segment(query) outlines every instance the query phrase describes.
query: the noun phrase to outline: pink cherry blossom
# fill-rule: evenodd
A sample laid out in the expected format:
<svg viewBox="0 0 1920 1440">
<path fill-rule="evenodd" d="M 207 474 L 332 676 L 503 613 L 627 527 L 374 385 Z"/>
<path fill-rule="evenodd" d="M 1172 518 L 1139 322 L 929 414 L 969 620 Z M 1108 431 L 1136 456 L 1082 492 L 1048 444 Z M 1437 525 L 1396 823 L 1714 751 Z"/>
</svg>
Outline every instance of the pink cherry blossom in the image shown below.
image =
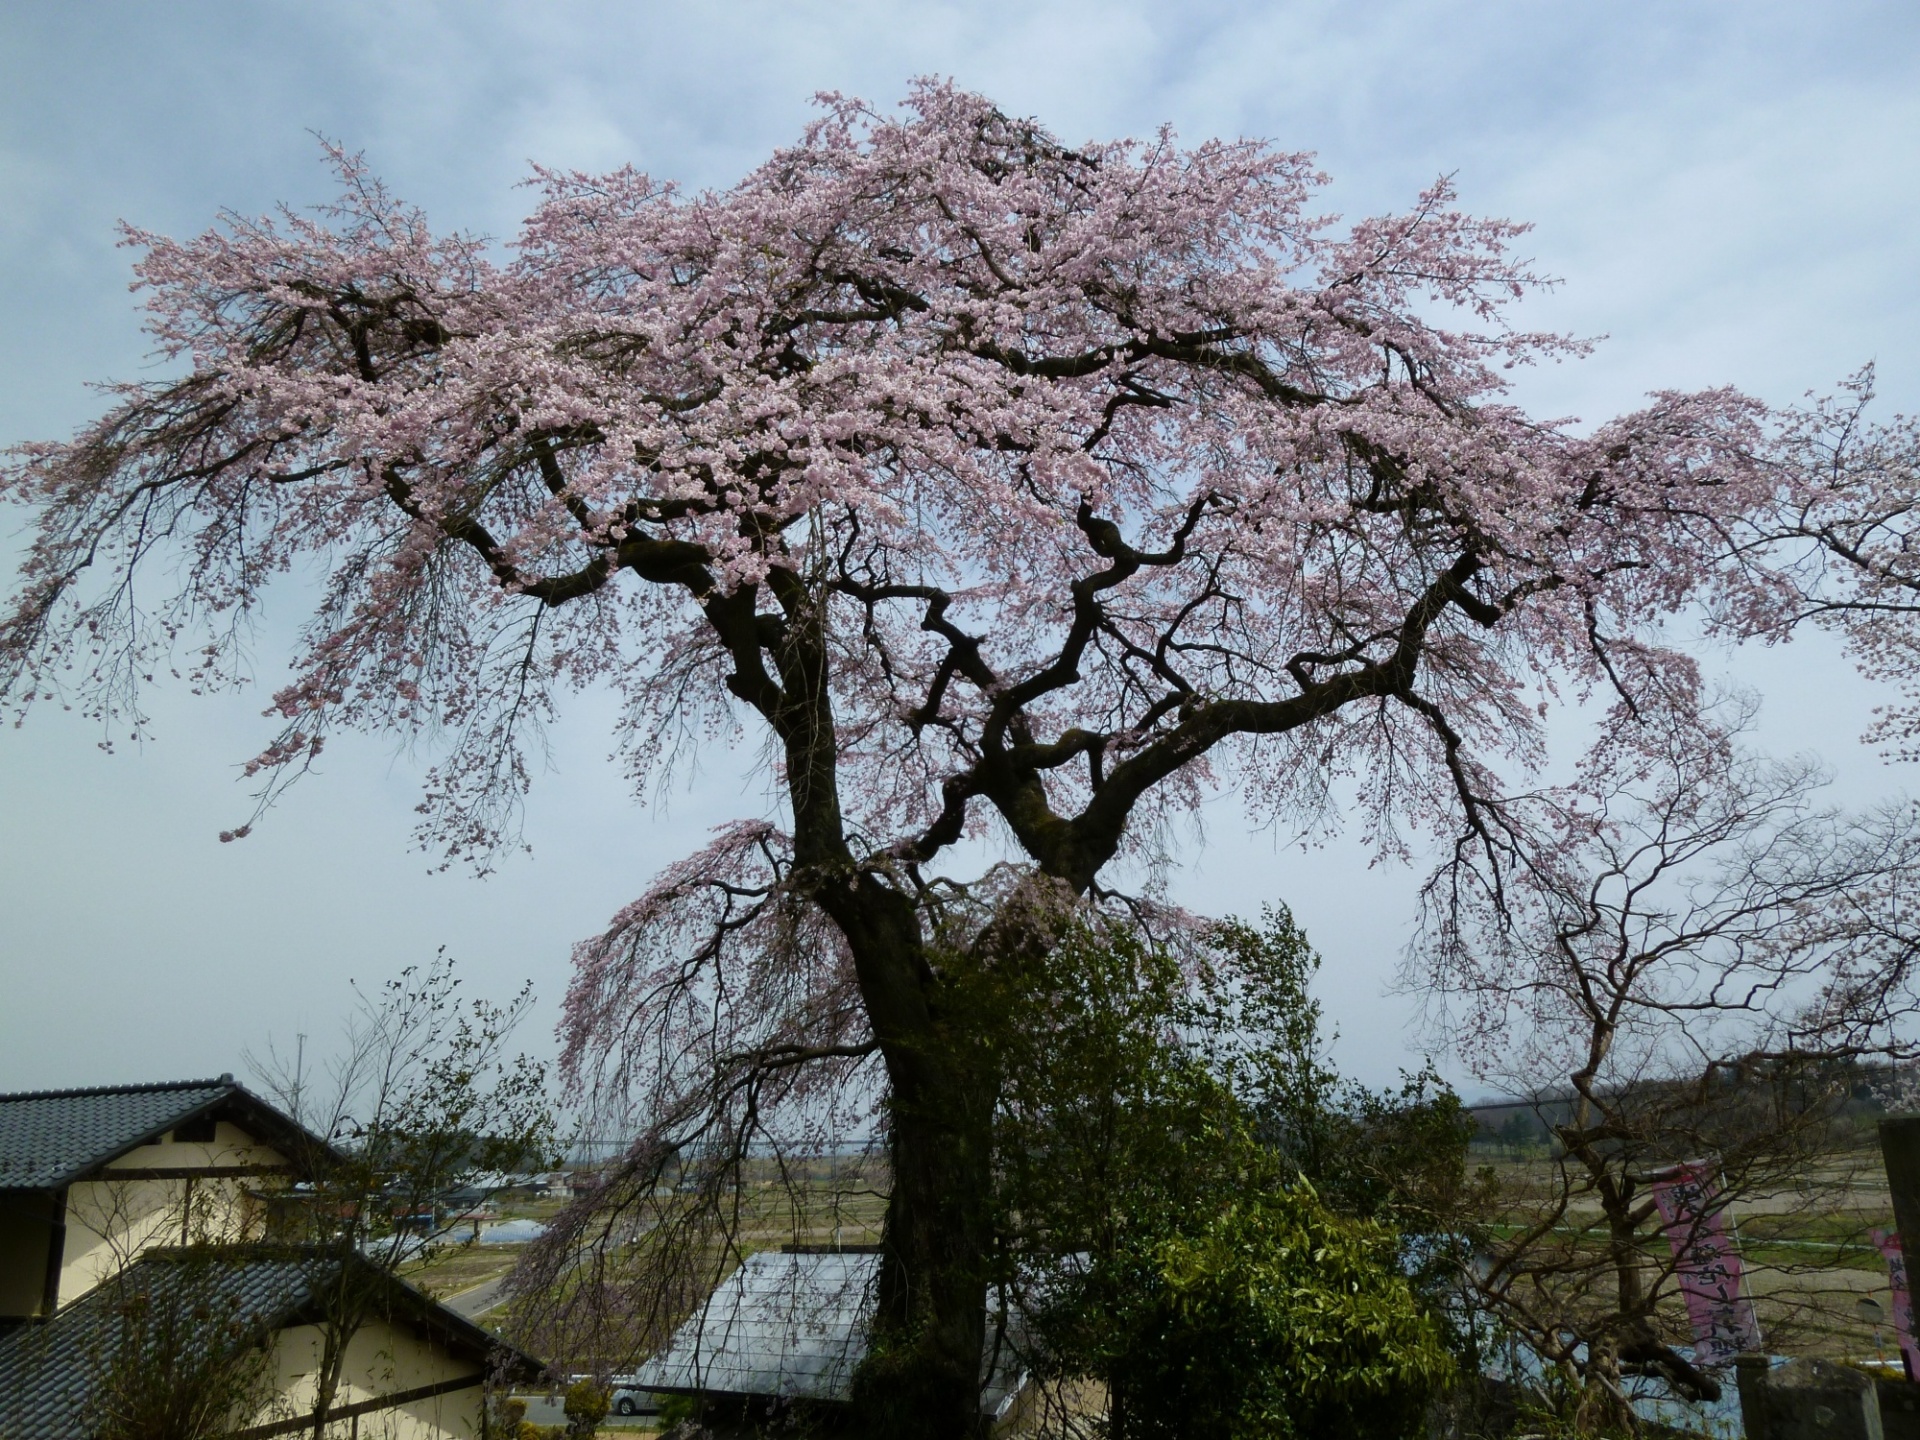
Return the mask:
<svg viewBox="0 0 1920 1440">
<path fill-rule="evenodd" d="M 1506 307 L 1543 281 L 1513 250 L 1525 227 L 1465 215 L 1443 181 L 1403 213 L 1342 226 L 1313 209 L 1321 179 L 1309 157 L 1253 142 L 1067 144 L 951 86 L 923 83 L 898 116 L 830 95 L 803 136 L 727 191 L 687 195 L 637 172 L 536 174 L 538 203 L 509 250 L 442 235 L 341 153 L 342 198 L 319 215 L 231 216 L 190 241 L 130 233 L 152 332 L 174 378 L 117 388 L 107 416 L 70 442 L 26 448 L 0 483 L 38 525 L 15 606 L 0 624 L 0 675 L 16 703 L 72 696 L 110 726 L 137 725 L 141 678 L 176 658 L 196 688 L 243 680 L 236 626 L 294 566 L 327 578 L 273 712 L 285 728 L 250 764 L 272 795 L 339 725 L 441 737 L 421 834 L 448 857 L 482 861 L 512 835 L 539 729 L 570 691 L 608 685 L 625 702 L 619 742 L 638 788 L 683 750 L 743 734 L 769 745 L 782 813 L 720 835 L 581 949 L 565 1027 L 575 1079 L 661 1085 L 656 1115 L 700 1116 L 668 1094 L 734 1104 L 736 1079 L 879 1061 L 891 1103 L 894 1192 L 882 1322 L 912 1329 L 912 1306 L 931 1306 L 934 1366 L 957 1396 L 979 1355 L 980 1252 L 960 1216 L 983 1192 L 978 1103 L 994 1082 L 929 1044 L 950 1022 L 944 965 L 1018 962 L 1003 916 L 1042 892 L 1108 901 L 1114 862 L 1152 856 L 1157 824 L 1225 785 L 1261 817 L 1330 823 L 1333 787 L 1350 782 L 1377 844 L 1423 826 L 1496 875 L 1511 834 L 1499 780 L 1540 763 L 1548 695 L 1601 698 L 1608 745 L 1689 723 L 1700 681 L 1665 622 L 1698 606 L 1735 634 L 1771 633 L 1794 615 L 1796 589 L 1748 539 L 1777 533 L 1794 483 L 1768 458 L 1764 407 L 1731 391 L 1665 395 L 1586 434 L 1520 410 L 1506 388 L 1512 367 L 1578 356 L 1580 342 L 1509 328 Z M 1024 882 L 963 892 L 945 866 L 957 843 L 984 835 L 1021 861 Z"/>
</svg>

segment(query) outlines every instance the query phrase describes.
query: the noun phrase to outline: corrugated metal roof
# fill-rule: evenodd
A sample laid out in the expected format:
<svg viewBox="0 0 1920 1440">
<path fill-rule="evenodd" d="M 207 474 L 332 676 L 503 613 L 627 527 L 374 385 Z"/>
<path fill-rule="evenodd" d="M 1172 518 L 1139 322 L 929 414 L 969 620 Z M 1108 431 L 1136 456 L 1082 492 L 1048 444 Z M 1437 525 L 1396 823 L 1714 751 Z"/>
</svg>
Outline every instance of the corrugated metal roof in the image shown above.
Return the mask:
<svg viewBox="0 0 1920 1440">
<path fill-rule="evenodd" d="M 137 1296 L 150 1316 L 187 1306 L 194 1320 L 208 1320 L 230 1335 L 258 1334 L 310 1319 L 342 1263 L 336 1254 L 261 1248 L 210 1251 L 184 1250 L 153 1252 L 44 1323 L 23 1326 L 0 1338 L 0 1435 L 9 1440 L 69 1440 L 90 1433 L 97 1389 L 131 1334 L 127 1317 Z M 499 1346 L 484 1330 L 362 1259 L 348 1260 L 385 1288 L 384 1303 L 376 1308 L 384 1318 L 428 1330 L 451 1349 L 484 1366 Z M 538 1362 L 510 1350 L 511 1369 L 527 1380 L 539 1372 Z"/>
<path fill-rule="evenodd" d="M 74 1180 L 219 1103 L 272 1144 L 294 1144 L 290 1160 L 315 1164 L 334 1152 L 325 1144 L 227 1076 L 211 1079 L 140 1085 L 0 1094 L 0 1189 L 53 1189 Z"/>
<path fill-rule="evenodd" d="M 678 1330 L 667 1348 L 641 1366 L 631 1382 L 639 1388 L 668 1392 L 696 1392 L 837 1401 L 850 1399 L 852 1373 L 867 1352 L 881 1257 L 872 1253 L 804 1253 L 762 1252 L 753 1255 L 715 1290 L 701 1309 Z M 1017 1362 L 1003 1350 L 989 1375 L 989 1357 L 983 1355 L 982 1414 L 998 1416 L 1026 1379 Z"/>
</svg>

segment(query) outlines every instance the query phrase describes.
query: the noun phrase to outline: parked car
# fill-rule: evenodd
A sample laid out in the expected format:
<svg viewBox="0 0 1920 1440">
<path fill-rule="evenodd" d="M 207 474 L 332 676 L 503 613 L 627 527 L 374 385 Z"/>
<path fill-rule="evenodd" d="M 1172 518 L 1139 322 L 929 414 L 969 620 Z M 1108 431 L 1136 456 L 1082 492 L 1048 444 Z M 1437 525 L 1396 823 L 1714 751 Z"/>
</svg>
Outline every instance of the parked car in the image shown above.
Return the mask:
<svg viewBox="0 0 1920 1440">
<path fill-rule="evenodd" d="M 629 1416 L 657 1414 L 660 1409 L 659 1399 L 653 1392 L 616 1379 L 609 1398 L 612 1413 L 622 1416 Z"/>
</svg>

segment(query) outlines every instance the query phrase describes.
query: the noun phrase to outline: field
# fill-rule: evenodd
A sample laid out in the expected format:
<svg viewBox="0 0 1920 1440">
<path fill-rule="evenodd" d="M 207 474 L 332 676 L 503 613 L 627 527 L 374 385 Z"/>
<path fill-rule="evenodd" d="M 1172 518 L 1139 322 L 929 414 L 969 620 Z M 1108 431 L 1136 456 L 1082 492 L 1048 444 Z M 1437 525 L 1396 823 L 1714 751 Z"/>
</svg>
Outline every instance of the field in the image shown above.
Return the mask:
<svg viewBox="0 0 1920 1440">
<path fill-rule="evenodd" d="M 1854 1359 L 1898 1358 L 1887 1264 L 1870 1238 L 1875 1229 L 1893 1229 L 1891 1202 L 1879 1154 L 1869 1132 L 1855 1137 L 1783 1186 L 1739 1196 L 1729 1209 L 1744 1267 L 1747 1292 L 1752 1297 L 1767 1347 L 1776 1353 Z M 1521 1155 L 1489 1145 L 1474 1146 L 1472 1163 L 1486 1166 L 1515 1215 L 1494 1228 L 1496 1234 L 1514 1234 L 1530 1202 L 1539 1203 L 1555 1186 L 1556 1168 L 1543 1152 Z M 1584 1227 L 1601 1219 L 1597 1202 L 1576 1199 L 1554 1238 L 1572 1250 L 1585 1242 Z M 1688 1320 L 1677 1296 L 1660 1313 L 1665 1328 L 1676 1338 L 1688 1334 Z M 1670 1246 L 1656 1234 L 1645 1246 L 1650 1264 L 1671 1265 Z M 1861 1309 L 1863 1300 L 1875 1302 L 1879 1323 Z"/>
<path fill-rule="evenodd" d="M 789 1246 L 864 1248 L 878 1244 L 886 1205 L 884 1167 L 880 1162 L 825 1158 L 785 1166 L 757 1160 L 748 1167 L 745 1186 L 702 1233 L 698 1248 L 711 1258 L 697 1268 L 710 1286 L 752 1253 Z M 405 1271 L 408 1281 L 459 1308 L 460 1296 L 510 1273 L 527 1247 L 523 1244 L 482 1244 L 451 1237 Z M 612 1269 L 630 1282 L 643 1284 L 652 1248 L 663 1226 L 670 1229 L 694 1207 L 694 1197 L 664 1186 L 654 1195 L 652 1219 L 634 1229 L 615 1250 Z M 506 1194 L 491 1206 L 500 1219 L 548 1219 L 560 1209 L 559 1202 L 519 1199 Z M 480 1312 L 492 1324 L 505 1319 L 498 1308 Z M 617 1349 L 638 1351 L 649 1347 L 614 1342 Z"/>
<path fill-rule="evenodd" d="M 1831 1154 L 1783 1188 L 1739 1197 L 1730 1211 L 1766 1347 L 1777 1353 L 1837 1358 L 1898 1360 L 1887 1266 L 1870 1238 L 1873 1230 L 1892 1227 L 1891 1204 L 1878 1154 L 1867 1138 Z M 770 1162 L 756 1162 L 719 1231 L 710 1234 L 709 1284 L 750 1253 L 790 1245 L 864 1247 L 878 1243 L 884 1212 L 885 1170 L 873 1161 L 822 1160 L 777 1171 Z M 408 1278 L 442 1298 L 453 1299 L 509 1272 L 525 1248 L 519 1245 L 450 1244 L 412 1271 Z M 1543 1150 L 1520 1152 L 1485 1144 L 1472 1147 L 1471 1162 L 1490 1171 L 1500 1196 L 1520 1209 L 1552 1188 L 1556 1169 Z M 1575 1203 L 1554 1240 L 1576 1251 L 1589 1241 L 1584 1228 L 1599 1219 L 1597 1205 Z M 504 1199 L 494 1207 L 503 1218 L 546 1219 L 558 1209 L 557 1203 Z M 625 1245 L 623 1272 L 630 1278 L 646 1268 L 651 1234 L 642 1228 Z M 1669 1338 L 1684 1344 L 1690 1330 L 1677 1293 L 1659 1312 Z M 691 1199 L 664 1188 L 654 1200 L 664 1217 L 683 1212 Z M 1652 1267 L 1671 1264 L 1665 1240 L 1650 1235 L 1644 1250 Z M 1495 1235 L 1512 1234 L 1517 1219 L 1491 1226 Z M 1861 1310 L 1862 1300 L 1874 1301 L 1879 1316 Z M 506 1318 L 497 1309 L 485 1317 L 491 1322 Z M 602 1336 L 620 1350 L 627 1344 Z"/>
</svg>

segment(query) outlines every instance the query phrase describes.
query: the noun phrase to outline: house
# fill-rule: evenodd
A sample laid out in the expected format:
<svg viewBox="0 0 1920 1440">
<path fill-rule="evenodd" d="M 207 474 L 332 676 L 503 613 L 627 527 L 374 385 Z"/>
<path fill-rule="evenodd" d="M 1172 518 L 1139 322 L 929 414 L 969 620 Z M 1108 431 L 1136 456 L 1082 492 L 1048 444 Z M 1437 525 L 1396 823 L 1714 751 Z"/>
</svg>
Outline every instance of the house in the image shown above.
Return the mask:
<svg viewBox="0 0 1920 1440">
<path fill-rule="evenodd" d="M 214 1080 L 0 1095 L 0 1435 L 9 1440 L 78 1440 L 94 1432 L 105 1378 L 165 1373 L 142 1358 L 175 1344 L 191 1360 L 237 1344 L 227 1370 L 248 1380 L 233 1396 L 227 1421 L 252 1440 L 313 1426 L 314 1381 L 323 1337 L 345 1338 L 345 1362 L 329 1416 L 329 1435 L 420 1440 L 479 1435 L 487 1383 L 492 1377 L 533 1379 L 539 1364 L 352 1252 L 276 1245 L 269 1231 L 281 1206 L 343 1157 L 326 1142 L 226 1075 Z M 341 1319 L 341 1296 L 352 1295 L 351 1324 Z M 182 1341 L 188 1321 L 201 1328 Z"/>
<path fill-rule="evenodd" d="M 0 1327 L 50 1316 L 120 1269 L 145 1248 L 203 1238 L 237 1241 L 264 1238 L 266 1214 L 261 1188 L 304 1177 L 336 1155 L 329 1145 L 224 1075 L 211 1080 L 0 1095 Z"/>
<path fill-rule="evenodd" d="M 178 1363 L 177 1317 L 213 1315 L 227 1352 L 213 1357 L 229 1369 L 216 1391 L 241 1413 L 226 1432 L 234 1440 L 265 1440 L 313 1430 L 316 1387 L 336 1298 L 344 1289 L 355 1294 L 365 1312 L 352 1329 L 326 1432 L 341 1439 L 423 1440 L 480 1436 L 481 1406 L 490 1381 L 536 1379 L 541 1365 L 356 1254 L 258 1246 L 153 1250 L 45 1323 L 21 1328 L 0 1342 L 0 1431 L 11 1440 L 68 1440 L 95 1432 L 107 1404 L 152 1411 L 181 1390 L 179 1373 L 206 1356 L 198 1330 L 186 1365 Z"/>
<path fill-rule="evenodd" d="M 644 1391 L 723 1398 L 748 1403 L 778 1401 L 846 1402 L 850 1397 L 853 1371 L 866 1354 L 881 1256 L 873 1251 L 820 1251 L 796 1246 L 786 1251 L 754 1253 L 726 1279 L 657 1356 L 645 1362 L 627 1384 Z M 982 1363 L 981 1413 L 1002 1432 L 1013 1417 L 1028 1377 L 1020 1360 L 990 1335 Z"/>
</svg>

